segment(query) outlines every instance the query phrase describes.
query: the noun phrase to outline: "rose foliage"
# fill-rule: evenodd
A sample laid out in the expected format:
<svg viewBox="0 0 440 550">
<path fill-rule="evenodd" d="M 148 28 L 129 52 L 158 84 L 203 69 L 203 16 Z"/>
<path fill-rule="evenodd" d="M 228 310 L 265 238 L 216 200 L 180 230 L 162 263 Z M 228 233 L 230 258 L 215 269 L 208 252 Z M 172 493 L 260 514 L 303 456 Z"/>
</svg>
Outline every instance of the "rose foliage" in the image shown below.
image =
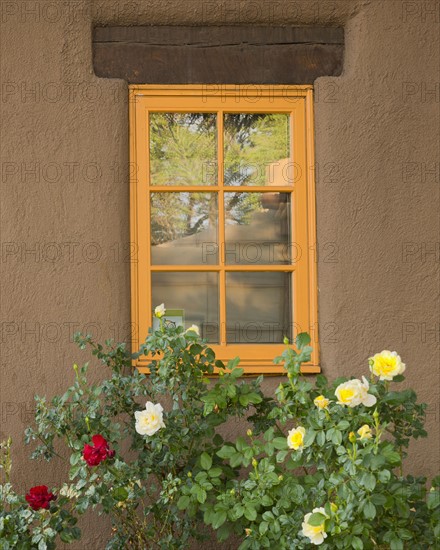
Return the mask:
<svg viewBox="0 0 440 550">
<path fill-rule="evenodd" d="M 55 495 L 44 485 L 32 487 L 25 496 L 16 494 L 10 481 L 12 463 L 11 458 L 11 440 L 0 443 L 0 472 L 3 480 L 0 486 L 0 550 L 16 549 L 21 550 L 51 550 L 55 548 L 57 539 L 68 543 L 80 538 L 81 533 L 76 525 L 77 521 L 74 511 L 75 503 L 61 491 L 59 495 Z"/>
<path fill-rule="evenodd" d="M 96 344 L 91 337 L 76 337 L 81 348 L 88 348 L 107 368 L 100 383 L 88 379 L 88 364 L 75 368 L 75 380 L 65 394 L 51 399 L 37 398 L 35 423 L 26 433 L 27 442 L 37 441 L 32 458 L 59 459 L 60 454 L 70 462 L 69 484 L 60 497 L 48 503 L 49 508 L 36 511 L 16 496 L 17 514 L 40 514 L 43 529 L 68 501 L 75 516 L 93 509 L 110 516 L 114 525 L 106 549 L 186 549 L 197 540 L 211 539 L 214 531 L 220 542 L 230 539 L 239 550 L 267 548 L 298 549 L 318 547 L 329 549 L 435 549 L 440 541 L 439 481 L 404 474 L 403 465 L 411 439 L 426 436 L 423 426 L 425 409 L 411 389 L 396 389 L 405 367 L 395 352 L 381 352 L 367 363 L 363 380 L 340 378 L 330 383 L 322 374 L 313 379 L 301 375 L 301 365 L 310 359 L 310 337 L 301 333 L 274 362 L 283 364 L 286 374 L 273 396 L 263 395 L 260 378 L 243 378 L 238 357 L 224 366 L 195 331 L 167 325 L 164 307 L 158 313 L 160 328 L 151 332 L 138 352 L 152 357 L 147 376 L 132 368 L 132 356 L 123 344 Z M 224 440 L 222 426 L 240 417 L 244 432 L 232 442 Z M 73 526 L 62 538 L 68 542 L 78 535 Z M 4 524 L 0 524 L 0 539 L 4 534 Z"/>
</svg>

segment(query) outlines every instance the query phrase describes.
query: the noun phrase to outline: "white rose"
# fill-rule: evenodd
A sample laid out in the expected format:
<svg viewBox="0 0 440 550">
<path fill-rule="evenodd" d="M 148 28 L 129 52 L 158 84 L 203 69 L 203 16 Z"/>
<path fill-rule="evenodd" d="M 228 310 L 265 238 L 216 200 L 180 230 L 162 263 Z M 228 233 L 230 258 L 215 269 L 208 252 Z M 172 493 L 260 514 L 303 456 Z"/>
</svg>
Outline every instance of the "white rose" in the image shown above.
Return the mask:
<svg viewBox="0 0 440 550">
<path fill-rule="evenodd" d="M 376 397 L 368 393 L 369 385 L 365 377 L 362 377 L 362 380 L 354 379 L 339 385 L 335 390 L 335 394 L 338 400 L 338 404 L 345 405 L 352 408 L 362 404 L 367 407 L 370 407 L 375 405 L 377 401 Z"/>
<path fill-rule="evenodd" d="M 165 427 L 163 420 L 163 407 L 159 404 L 154 404 L 149 401 L 146 404 L 145 410 L 141 411 L 136 411 L 135 414 L 136 423 L 135 428 L 138 433 L 142 435 L 152 436 L 154 434 L 160 429 Z"/>
<path fill-rule="evenodd" d="M 164 303 L 163 303 L 158 306 L 156 306 L 155 311 L 155 316 L 158 318 L 160 318 L 164 316 L 166 312 L 166 309 Z"/>
<path fill-rule="evenodd" d="M 311 543 L 315 545 L 319 545 L 323 543 L 325 538 L 328 536 L 324 529 L 325 525 L 324 521 L 320 526 L 311 526 L 308 522 L 313 513 L 319 513 L 327 517 L 329 516 L 325 513 L 325 509 L 321 507 L 313 509 L 312 513 L 305 514 L 304 520 L 302 524 L 302 535 L 309 538 Z"/>
</svg>

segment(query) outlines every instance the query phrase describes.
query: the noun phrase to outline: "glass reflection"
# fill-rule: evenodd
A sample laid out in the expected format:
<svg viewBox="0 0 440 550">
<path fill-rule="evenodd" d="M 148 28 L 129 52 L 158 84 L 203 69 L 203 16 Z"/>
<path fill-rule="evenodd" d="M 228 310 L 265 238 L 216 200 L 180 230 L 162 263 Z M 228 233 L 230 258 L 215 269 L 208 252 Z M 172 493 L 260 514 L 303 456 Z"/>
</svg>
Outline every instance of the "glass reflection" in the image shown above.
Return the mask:
<svg viewBox="0 0 440 550">
<path fill-rule="evenodd" d="M 227 192 L 225 196 L 225 218 L 226 222 L 225 241 L 225 260 L 227 265 L 272 264 L 290 264 L 292 259 L 290 241 L 291 230 L 290 201 L 290 193 L 237 193 Z"/>
<path fill-rule="evenodd" d="M 210 343 L 219 343 L 219 307 L 218 274 L 207 272 L 153 272 L 152 277 L 152 304 L 157 305 L 165 302 L 167 310 L 174 311 L 173 318 L 177 319 L 176 310 L 183 319 L 183 323 L 186 329 L 194 324 L 198 326 L 202 338 L 206 338 Z"/>
<path fill-rule="evenodd" d="M 286 114 L 224 114 L 224 171 L 225 185 L 237 186 L 252 185 L 257 186 L 291 185 L 293 181 L 293 167 L 290 157 L 290 116 Z"/>
<path fill-rule="evenodd" d="M 212 193 L 165 192 L 167 193 L 151 193 L 151 217 L 150 226 L 152 263 L 158 265 L 188 265 L 215 264 L 218 260 L 218 249 L 217 230 L 218 218 L 217 195 Z"/>
<path fill-rule="evenodd" d="M 215 185 L 217 181 L 217 151 L 216 114 L 204 113 L 150 113 L 150 179 L 151 185 Z"/>
<path fill-rule="evenodd" d="M 227 342 L 245 344 L 282 343 L 284 336 L 291 338 L 291 329 L 293 324 L 292 313 L 292 283 L 292 277 L 291 273 L 267 272 L 228 272 L 226 276 L 226 292 Z"/>
</svg>

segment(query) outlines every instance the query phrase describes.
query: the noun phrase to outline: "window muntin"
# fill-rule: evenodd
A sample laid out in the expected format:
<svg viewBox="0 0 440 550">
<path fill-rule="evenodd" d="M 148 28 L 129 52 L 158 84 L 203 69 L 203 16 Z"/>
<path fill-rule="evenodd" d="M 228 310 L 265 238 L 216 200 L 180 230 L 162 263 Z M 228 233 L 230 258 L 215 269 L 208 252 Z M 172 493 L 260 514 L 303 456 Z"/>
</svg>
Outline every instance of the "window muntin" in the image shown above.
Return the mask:
<svg viewBox="0 0 440 550">
<path fill-rule="evenodd" d="M 143 341 L 152 322 L 152 310 L 157 303 L 165 302 L 167 308 L 185 310 L 185 325 L 197 324 L 222 360 L 239 355 L 247 371 L 275 373 L 281 370 L 272 364 L 273 357 L 283 350 L 282 340 L 304 330 L 312 332 L 316 340 L 316 280 L 315 266 L 309 252 L 315 241 L 314 196 L 313 167 L 312 92 L 310 87 L 262 86 L 261 101 L 249 103 L 235 94 L 234 87 L 225 87 L 223 95 L 210 93 L 198 86 L 169 86 L 162 89 L 152 86 L 131 86 L 131 157 L 137 172 L 131 183 L 132 238 L 138 246 L 138 261 L 132 268 L 133 323 L 138 329 L 139 341 Z M 316 350 L 311 364 L 303 370 L 319 371 Z M 136 365 L 142 369 L 148 359 L 141 359 Z"/>
</svg>

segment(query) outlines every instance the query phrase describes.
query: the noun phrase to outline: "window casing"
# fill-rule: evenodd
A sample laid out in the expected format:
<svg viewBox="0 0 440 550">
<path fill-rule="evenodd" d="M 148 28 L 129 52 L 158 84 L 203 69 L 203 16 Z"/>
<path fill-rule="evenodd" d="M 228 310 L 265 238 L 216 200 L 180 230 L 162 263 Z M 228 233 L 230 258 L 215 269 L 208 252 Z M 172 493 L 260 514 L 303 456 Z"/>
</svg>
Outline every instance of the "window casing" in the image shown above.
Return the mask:
<svg viewBox="0 0 440 550">
<path fill-rule="evenodd" d="M 208 337 L 218 359 L 226 361 L 239 355 L 246 373 L 276 374 L 284 371 L 282 365 L 273 365 L 273 358 L 284 350 L 283 336 L 291 338 L 303 331 L 311 333 L 314 349 L 310 364 L 303 366 L 303 372 L 319 372 L 317 323 L 316 240 L 313 124 L 313 90 L 311 86 L 283 86 L 131 85 L 130 90 L 130 194 L 131 240 L 137 252 L 131 271 L 133 346 L 135 350 L 145 338 L 152 324 L 154 307 L 163 301 L 172 310 L 190 312 L 185 324 L 202 326 L 202 336 Z M 176 157 L 174 174 L 172 151 L 166 146 L 167 132 L 186 132 L 182 140 L 194 134 L 201 149 L 210 158 L 183 173 Z M 286 128 L 287 157 L 268 162 L 265 150 L 255 150 L 258 134 L 267 135 L 267 144 L 284 124 Z M 249 163 L 237 171 L 237 158 L 246 148 L 244 135 L 253 144 L 252 158 L 263 159 L 260 166 Z M 182 219 L 195 203 L 202 210 L 192 227 L 185 229 Z M 256 121 L 244 134 L 238 135 L 242 119 Z M 141 357 L 135 364 L 142 371 L 147 371 L 149 357 Z M 268 237 L 268 230 L 274 226 L 277 237 Z"/>
</svg>

